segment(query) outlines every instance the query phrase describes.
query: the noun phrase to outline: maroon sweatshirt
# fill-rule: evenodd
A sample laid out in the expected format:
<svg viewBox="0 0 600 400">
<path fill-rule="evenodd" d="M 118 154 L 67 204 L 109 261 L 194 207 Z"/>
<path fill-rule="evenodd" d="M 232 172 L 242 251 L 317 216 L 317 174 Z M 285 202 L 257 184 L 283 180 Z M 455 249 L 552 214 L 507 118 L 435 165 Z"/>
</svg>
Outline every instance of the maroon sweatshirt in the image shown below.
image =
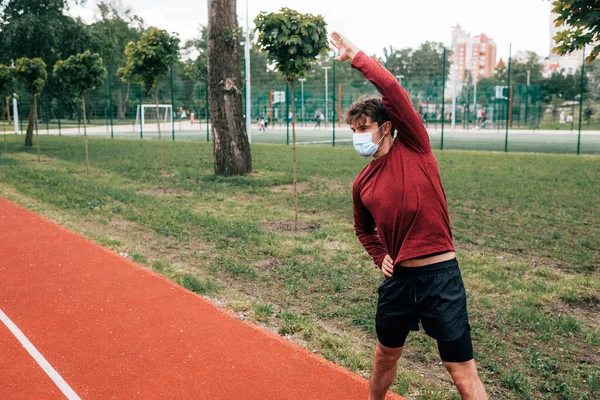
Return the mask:
<svg viewBox="0 0 600 400">
<path fill-rule="evenodd" d="M 361 72 L 379 91 L 392 124 L 397 131 L 397 135 L 389 152 L 381 158 L 371 161 L 356 178 L 353 185 L 354 227 L 360 241 L 380 269 L 385 255 L 389 254 L 396 264 L 404 260 L 423 257 L 454 250 L 445 194 L 442 186 L 437 162 L 430 145 L 428 134 L 406 93 L 393 75 L 376 61 L 361 51 L 352 59 L 352 67 Z"/>
</svg>

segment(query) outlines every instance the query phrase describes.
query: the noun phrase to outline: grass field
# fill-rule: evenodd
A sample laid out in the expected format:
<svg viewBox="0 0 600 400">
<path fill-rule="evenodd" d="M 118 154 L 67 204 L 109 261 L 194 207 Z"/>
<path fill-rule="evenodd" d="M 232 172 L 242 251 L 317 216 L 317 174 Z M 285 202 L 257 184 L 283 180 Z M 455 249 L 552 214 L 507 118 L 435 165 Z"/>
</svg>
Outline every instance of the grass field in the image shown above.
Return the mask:
<svg viewBox="0 0 600 400">
<path fill-rule="evenodd" d="M 254 172 L 246 177 L 223 178 L 212 175 L 212 144 L 196 142 L 165 142 L 168 195 L 162 195 L 157 141 L 90 139 L 91 176 L 85 175 L 83 138 L 44 136 L 39 164 L 35 151 L 23 148 L 21 137 L 8 136 L 8 153 L 0 155 L 0 194 L 50 218 L 236 312 L 240 318 L 252 320 L 365 377 L 369 377 L 375 340 L 374 323 L 377 287 L 382 278 L 355 237 L 352 227 L 351 183 L 366 162 L 348 148 L 300 147 L 298 151 L 301 229 L 295 233 L 288 222 L 294 220 L 291 179 L 291 146 L 253 145 Z M 597 320 L 600 309 L 600 217 L 600 157 L 443 151 L 436 152 L 447 197 L 455 242 L 467 291 L 476 356 L 491 399 L 596 399 L 600 397 L 600 325 Z M 436 344 L 421 332 L 410 334 L 393 390 L 412 399 L 459 399 L 438 359 Z"/>
</svg>

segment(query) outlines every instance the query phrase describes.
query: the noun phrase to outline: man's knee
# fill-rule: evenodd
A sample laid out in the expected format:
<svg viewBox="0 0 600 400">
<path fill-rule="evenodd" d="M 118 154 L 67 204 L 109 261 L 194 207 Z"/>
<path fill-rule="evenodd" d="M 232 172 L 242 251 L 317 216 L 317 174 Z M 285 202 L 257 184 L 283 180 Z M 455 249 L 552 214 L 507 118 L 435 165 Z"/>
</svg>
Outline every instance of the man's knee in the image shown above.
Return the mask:
<svg viewBox="0 0 600 400">
<path fill-rule="evenodd" d="M 460 393 L 471 393 L 475 387 L 480 383 L 474 359 L 469 361 L 458 363 L 448 362 L 444 362 L 445 366 L 450 373 L 455 384 Z"/>
<path fill-rule="evenodd" d="M 377 340 L 376 351 L 376 355 L 375 353 L 376 358 L 383 362 L 397 362 L 400 357 L 403 351 L 403 347 L 392 348 L 384 346 Z"/>
</svg>

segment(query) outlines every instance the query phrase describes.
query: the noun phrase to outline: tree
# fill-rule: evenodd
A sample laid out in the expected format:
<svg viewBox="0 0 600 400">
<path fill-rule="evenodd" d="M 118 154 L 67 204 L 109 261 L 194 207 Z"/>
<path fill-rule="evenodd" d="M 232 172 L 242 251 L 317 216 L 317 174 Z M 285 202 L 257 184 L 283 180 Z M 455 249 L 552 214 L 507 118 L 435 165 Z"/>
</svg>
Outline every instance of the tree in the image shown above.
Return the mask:
<svg viewBox="0 0 600 400">
<path fill-rule="evenodd" d="M 208 7 L 209 18 L 207 55 L 210 111 L 212 123 L 215 174 L 228 176 L 246 174 L 252 172 L 252 163 L 249 143 L 243 117 L 242 96 L 242 81 L 239 66 L 238 50 L 240 37 L 237 23 L 236 8 L 236 0 L 208 0 Z"/>
<path fill-rule="evenodd" d="M 102 83 L 102 79 L 106 73 L 99 54 L 88 51 L 72 56 L 65 60 L 59 60 L 54 67 L 54 74 L 59 82 L 68 92 L 72 92 L 81 101 L 83 113 L 84 128 L 85 146 L 86 172 L 89 176 L 89 161 L 86 114 L 85 92 L 89 90 L 94 89 Z"/>
<path fill-rule="evenodd" d="M 36 98 L 42 91 L 46 83 L 48 75 L 46 71 L 46 64 L 39 58 L 30 59 L 28 58 L 21 58 L 16 61 L 16 66 L 15 70 L 17 78 L 25 85 L 26 91 L 31 95 L 30 104 L 29 121 L 25 141 L 25 146 L 31 147 L 33 144 L 33 132 L 34 124 L 37 118 L 37 103 Z M 38 140 L 38 161 L 39 159 L 39 138 Z"/>
<path fill-rule="evenodd" d="M 598 59 L 590 64 L 589 69 L 587 66 L 586 69 L 587 75 L 589 78 L 587 89 L 592 99 L 596 101 L 600 101 L 600 60 Z"/>
<path fill-rule="evenodd" d="M 111 76 L 115 76 L 118 69 L 126 63 L 125 48 L 129 42 L 139 40 L 144 29 L 144 20 L 138 16 L 132 13 L 131 8 L 124 8 L 118 3 L 112 0 L 110 1 L 102 1 L 97 4 L 99 15 L 98 20 L 91 24 L 89 28 L 94 42 L 94 47 L 100 55 L 103 61 L 104 66 L 108 68 Z M 111 86 L 116 95 L 116 100 L 117 114 L 119 119 L 125 119 L 126 104 L 131 93 L 128 87 L 123 94 L 123 86 L 119 83 L 118 79 L 111 80 Z"/>
<path fill-rule="evenodd" d="M 276 68 L 286 79 L 290 86 L 292 94 L 294 93 L 294 83 L 296 79 L 304 77 L 311 69 L 311 65 L 317 57 L 328 49 L 327 39 L 326 24 L 322 16 L 314 16 L 310 14 L 302 14 L 288 8 L 282 8 L 279 13 L 269 13 L 263 12 L 255 18 L 256 29 L 259 33 L 258 44 L 259 48 L 267 54 L 267 59 L 275 64 Z M 292 97 L 293 166 L 293 180 L 295 200 L 295 222 L 298 223 L 297 163 L 296 158 L 296 145 L 295 124 L 296 116 L 294 94 Z"/>
<path fill-rule="evenodd" d="M 7 110 L 7 120 L 10 125 L 10 110 L 8 104 L 8 98 L 14 93 L 15 87 L 15 83 L 14 74 L 12 69 L 5 65 L 0 64 L 0 99 L 4 97 L 6 98 Z M 4 142 L 4 149 L 6 153 L 6 134 L 5 130 L 7 125 L 3 124 Z"/>
<path fill-rule="evenodd" d="M 161 170 L 163 185 L 163 192 L 166 193 L 166 177 L 164 167 L 164 160 L 160 121 L 158 87 L 158 82 L 160 78 L 165 76 L 174 63 L 177 61 L 179 53 L 179 38 L 172 36 L 166 31 L 155 27 L 151 27 L 144 32 L 138 42 L 131 42 L 126 46 L 125 53 L 127 57 L 127 62 L 125 66 L 119 69 L 118 73 L 124 81 L 131 83 L 143 84 L 147 92 L 155 91 L 157 124 L 158 128 Z"/>
<path fill-rule="evenodd" d="M 587 45 L 594 44 L 595 46 L 585 61 L 592 62 L 600 53 L 600 8 L 597 0 L 555 0 L 553 3 L 553 11 L 557 16 L 555 20 L 556 27 L 565 26 L 565 29 L 557 33 L 554 38 L 557 44 L 553 50 L 560 55 L 564 55 L 583 48 Z"/>
<path fill-rule="evenodd" d="M 46 64 L 48 79 L 44 86 L 44 100 L 53 97 L 60 99 L 63 94 L 60 85 L 55 84 L 51 69 L 57 61 L 86 50 L 95 45 L 88 28 L 80 18 L 75 19 L 67 15 L 69 4 L 78 4 L 79 0 L 72 1 L 66 0 L 0 0 L 0 63 L 9 64 L 19 58 L 42 58 Z"/>
<path fill-rule="evenodd" d="M 191 79 L 197 82 L 205 81 L 208 76 L 207 53 L 207 42 L 208 28 L 204 26 L 200 26 L 198 30 L 200 35 L 196 38 L 186 41 L 183 49 L 185 53 L 198 52 L 198 55 L 195 60 L 189 59 L 185 61 L 185 74 Z"/>
<path fill-rule="evenodd" d="M 425 42 L 420 45 L 411 55 L 408 61 L 410 73 L 406 76 L 412 84 L 411 89 L 417 96 L 426 97 L 436 95 L 437 88 L 430 83 L 437 81 L 440 89 L 441 89 L 443 75 L 447 78 L 449 74 L 451 65 L 450 58 L 450 52 L 446 51 L 446 70 L 443 72 L 444 62 L 444 44 L 435 42 Z"/>
</svg>

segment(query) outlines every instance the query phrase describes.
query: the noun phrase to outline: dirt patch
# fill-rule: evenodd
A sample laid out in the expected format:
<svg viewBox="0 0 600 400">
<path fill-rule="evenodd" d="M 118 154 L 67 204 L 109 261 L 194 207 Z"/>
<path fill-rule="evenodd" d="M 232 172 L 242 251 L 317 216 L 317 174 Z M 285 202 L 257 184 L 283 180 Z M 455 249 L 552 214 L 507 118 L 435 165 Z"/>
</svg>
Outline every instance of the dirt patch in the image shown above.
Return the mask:
<svg viewBox="0 0 600 400">
<path fill-rule="evenodd" d="M 261 259 L 253 265 L 262 270 L 273 270 L 278 268 L 281 267 L 281 263 L 279 261 L 270 259 Z"/>
<path fill-rule="evenodd" d="M 150 189 L 140 190 L 135 193 L 141 194 L 152 195 L 164 195 L 162 194 L 171 195 L 191 195 L 191 192 L 185 190 L 179 189 L 170 189 L 166 188 L 166 193 L 161 189 Z"/>
<path fill-rule="evenodd" d="M 289 184 L 287 185 L 279 185 L 273 186 L 269 188 L 270 191 L 276 193 L 292 193 L 294 188 L 294 184 Z M 310 186 L 308 182 L 297 182 L 297 191 L 299 192 L 303 192 L 309 189 L 311 187 Z"/>
<path fill-rule="evenodd" d="M 560 300 L 555 307 L 559 314 L 571 316 L 589 326 L 596 326 L 598 317 L 600 313 L 600 300 L 596 297 L 592 297 L 590 298 L 579 298 L 571 300 L 568 303 L 563 300 Z"/>
<path fill-rule="evenodd" d="M 304 233 L 312 231 L 321 228 L 321 225 L 317 223 L 300 221 L 298 223 L 285 221 L 281 221 L 279 222 L 267 222 L 262 224 L 263 229 L 267 231 L 273 232 L 294 233 Z"/>
<path fill-rule="evenodd" d="M 74 172 L 70 173 L 73 175 L 92 176 L 100 176 L 109 175 L 109 173 L 105 172 L 91 172 L 88 174 L 84 171 L 77 171 L 79 172 Z"/>
</svg>

